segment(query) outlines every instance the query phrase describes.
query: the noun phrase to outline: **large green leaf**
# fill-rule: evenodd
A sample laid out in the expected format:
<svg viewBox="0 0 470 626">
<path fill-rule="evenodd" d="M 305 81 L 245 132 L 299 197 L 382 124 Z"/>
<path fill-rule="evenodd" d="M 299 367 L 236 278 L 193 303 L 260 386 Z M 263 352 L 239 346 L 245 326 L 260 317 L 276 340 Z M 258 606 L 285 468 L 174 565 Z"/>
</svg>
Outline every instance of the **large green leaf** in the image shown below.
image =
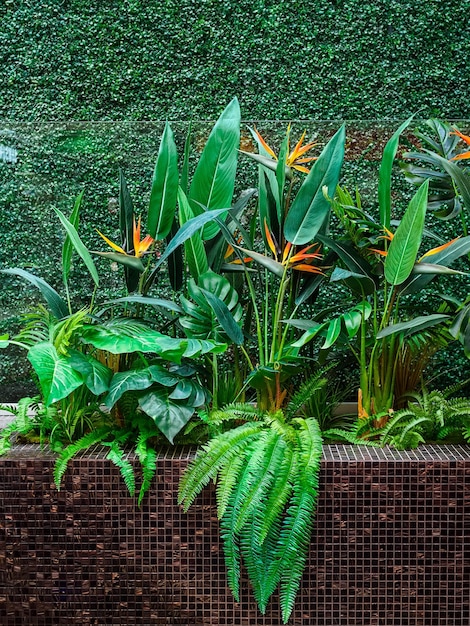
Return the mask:
<svg viewBox="0 0 470 626">
<path fill-rule="evenodd" d="M 197 281 L 199 276 L 205 273 L 209 268 L 207 257 L 200 232 L 194 232 L 191 237 L 187 238 L 184 243 L 186 261 L 191 275 Z M 178 203 L 180 211 L 180 223 L 183 225 L 192 219 L 194 216 L 192 209 L 183 191 L 180 187 L 178 190 Z"/>
<path fill-rule="evenodd" d="M 79 373 L 83 377 L 83 381 L 90 391 L 96 395 L 100 395 L 108 390 L 113 373 L 111 369 L 90 355 L 87 355 L 77 350 L 69 349 L 69 362 L 73 369 Z"/>
<path fill-rule="evenodd" d="M 414 266 L 413 272 L 404 284 L 401 290 L 401 294 L 410 293 L 416 293 L 424 287 L 433 279 L 437 272 L 428 274 L 416 272 L 422 264 L 429 264 L 448 267 L 454 261 L 462 256 L 470 253 L 470 236 L 466 236 L 458 239 L 452 243 L 446 248 L 431 255 L 425 257 Z"/>
<path fill-rule="evenodd" d="M 379 182 L 378 193 L 379 199 L 380 221 L 382 226 L 390 230 L 391 208 L 391 177 L 393 164 L 397 150 L 400 136 L 407 127 L 413 118 L 413 115 L 400 126 L 385 146 L 379 172 Z"/>
<path fill-rule="evenodd" d="M 75 227 L 65 216 L 60 210 L 53 207 L 63 226 L 71 243 L 84 262 L 96 286 L 99 286 L 99 277 L 91 255 L 81 240 Z"/>
<path fill-rule="evenodd" d="M 240 141 L 240 108 L 237 98 L 234 98 L 225 109 L 214 126 L 207 141 L 200 158 L 190 186 L 189 197 L 195 215 L 202 213 L 201 205 L 209 210 L 214 209 L 229 208 L 233 197 L 239 145 Z M 204 239 L 211 239 L 218 231 L 218 224 L 210 224 L 204 230 Z"/>
<path fill-rule="evenodd" d="M 426 181 L 419 189 L 410 202 L 390 244 L 384 266 L 386 280 L 392 285 L 400 285 L 409 277 L 413 269 L 421 242 L 427 205 L 427 201 L 429 181 Z"/>
<path fill-rule="evenodd" d="M 120 298 L 117 298 L 111 301 L 105 302 L 103 306 L 114 306 L 117 304 L 123 304 L 132 303 L 140 305 L 149 306 L 166 309 L 178 313 L 183 312 L 180 306 L 171 300 L 154 297 L 136 295 L 134 296 L 128 296 Z"/>
<path fill-rule="evenodd" d="M 337 186 L 344 155 L 345 129 L 344 124 L 328 143 L 314 164 L 310 172 L 304 181 L 289 211 L 285 221 L 284 232 L 286 239 L 294 244 L 305 244 L 314 240 L 327 219 L 330 208 L 330 202 L 325 198 L 323 187 L 326 187 L 328 196 L 332 196 Z"/>
<path fill-rule="evenodd" d="M 238 299 L 238 295 L 227 279 L 210 271 L 200 276 L 198 284 L 191 280 L 188 286 L 188 294 L 191 300 L 182 297 L 182 306 L 186 315 L 180 318 L 180 322 L 189 337 L 202 339 L 214 339 L 218 341 L 226 341 L 227 336 L 236 343 L 243 343 L 243 337 L 240 327 L 243 311 Z M 227 322 L 230 317 L 231 321 Z"/>
<path fill-rule="evenodd" d="M 20 277 L 28 281 L 41 291 L 41 293 L 45 299 L 53 315 L 60 320 L 69 315 L 67 304 L 53 288 L 44 280 L 20 268 L 13 268 L 9 269 L 2 269 L 0 272 L 6 274 Z"/>
<path fill-rule="evenodd" d="M 48 342 L 41 342 L 29 348 L 28 359 L 31 363 L 38 377 L 46 407 L 64 398 L 81 385 L 83 384 L 83 378 L 72 366 L 68 358 L 58 354 L 54 346 Z"/>
<path fill-rule="evenodd" d="M 167 121 L 162 137 L 154 172 L 148 212 L 147 227 L 148 233 L 155 239 L 159 240 L 165 238 L 169 233 L 175 216 L 178 186 L 179 182 L 177 150 L 172 130 Z"/>
<path fill-rule="evenodd" d="M 99 349 L 106 350 L 114 354 L 130 353 L 135 352 L 154 353 L 166 359 L 179 363 L 182 357 L 198 356 L 210 352 L 220 352 L 225 350 L 226 346 L 211 340 L 199 341 L 169 337 L 158 332 L 137 321 L 127 318 L 115 318 L 104 324 L 83 327 L 81 335 L 83 343 L 89 343 Z"/>
<path fill-rule="evenodd" d="M 167 389 L 159 389 L 153 390 L 139 398 L 139 404 L 142 410 L 153 419 L 158 427 L 168 440 L 172 444 L 175 437 L 189 421 L 194 412 L 194 407 L 190 406 L 183 402 L 179 402 L 170 398 Z"/>
<path fill-rule="evenodd" d="M 149 367 L 141 370 L 131 370 L 115 373 L 109 386 L 109 391 L 104 401 L 105 405 L 110 408 L 121 398 L 123 394 L 129 391 L 144 390 L 151 386 L 154 382 Z"/>
<path fill-rule="evenodd" d="M 125 266 L 125 271 L 130 271 L 132 275 L 140 276 L 140 275 L 145 269 L 141 259 L 137 257 L 130 255 L 126 255 L 116 252 L 110 252 L 92 251 L 92 253 L 103 258 L 107 258 L 111 261 L 116 262 Z M 138 287 L 135 285 L 132 290 L 127 283 L 129 292 L 133 291 Z M 134 285 L 134 282 L 131 284 Z"/>
<path fill-rule="evenodd" d="M 448 315 L 440 314 L 431 314 L 433 315 L 421 316 L 414 319 L 388 326 L 381 330 L 377 335 L 377 339 L 381 339 L 393 335 L 402 335 L 404 338 L 420 332 L 436 325 L 450 318 Z"/>
</svg>

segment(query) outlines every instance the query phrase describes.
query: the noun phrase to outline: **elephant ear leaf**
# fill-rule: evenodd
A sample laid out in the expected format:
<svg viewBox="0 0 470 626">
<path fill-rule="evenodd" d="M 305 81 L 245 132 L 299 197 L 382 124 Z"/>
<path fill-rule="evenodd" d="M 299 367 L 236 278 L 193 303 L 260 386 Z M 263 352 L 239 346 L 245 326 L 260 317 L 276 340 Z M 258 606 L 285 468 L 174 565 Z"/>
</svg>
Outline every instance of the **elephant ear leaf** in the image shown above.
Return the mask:
<svg viewBox="0 0 470 626">
<path fill-rule="evenodd" d="M 333 196 L 338 183 L 344 155 L 345 129 L 344 124 L 325 147 L 304 181 L 287 215 L 284 226 L 284 233 L 287 240 L 296 245 L 302 245 L 314 240 L 317 234 L 324 225 L 328 217 L 330 208 L 330 202 L 325 196 L 323 187 L 326 187 L 328 196 Z"/>
<path fill-rule="evenodd" d="M 226 208 L 231 206 L 235 183 L 235 179 L 240 138 L 240 110 L 238 101 L 235 97 L 222 113 L 212 130 L 197 165 L 189 191 L 189 198 L 194 214 L 198 216 L 202 211 L 201 206 L 208 210 Z M 204 229 L 204 239 L 210 239 L 216 235 L 219 229 L 218 225 L 214 223 L 207 225 Z"/>
<path fill-rule="evenodd" d="M 429 181 L 425 181 L 410 202 L 390 244 L 384 266 L 386 281 L 392 285 L 400 285 L 409 277 L 413 269 L 415 263 L 422 237 L 427 204 Z"/>
<path fill-rule="evenodd" d="M 150 236 L 157 240 L 164 239 L 170 232 L 175 216 L 179 178 L 176 146 L 172 130 L 167 121 L 162 137 L 153 177 L 149 206 L 147 224 L 147 229 Z"/>
<path fill-rule="evenodd" d="M 54 346 L 48 342 L 42 342 L 32 346 L 28 353 L 28 359 L 31 363 L 38 377 L 41 388 L 44 398 L 45 405 L 48 406 L 66 397 L 83 383 L 83 378 L 78 372 L 74 370 L 68 358 L 58 354 Z"/>
</svg>

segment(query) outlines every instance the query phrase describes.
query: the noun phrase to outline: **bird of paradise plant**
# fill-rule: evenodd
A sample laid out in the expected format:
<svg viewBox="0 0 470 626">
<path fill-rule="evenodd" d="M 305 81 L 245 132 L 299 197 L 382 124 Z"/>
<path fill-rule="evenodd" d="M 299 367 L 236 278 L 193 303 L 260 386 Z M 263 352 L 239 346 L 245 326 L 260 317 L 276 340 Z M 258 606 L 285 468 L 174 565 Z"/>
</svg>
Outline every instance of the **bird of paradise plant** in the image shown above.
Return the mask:
<svg viewBox="0 0 470 626">
<path fill-rule="evenodd" d="M 332 208 L 345 230 L 345 236 L 339 240 L 321 239 L 337 256 L 342 266 L 334 269 L 330 281 L 341 281 L 360 297 L 361 314 L 357 316 L 356 346 L 351 340 L 349 345 L 356 357 L 360 368 L 359 401 L 359 418 L 378 414 L 384 421 L 396 404 L 395 385 L 399 366 L 411 362 L 403 357 L 403 352 L 421 344 L 418 339 L 449 320 L 445 310 L 407 320 L 403 313 L 403 304 L 407 295 L 414 294 L 427 287 L 432 279 L 444 274 L 461 274 L 448 266 L 470 250 L 470 237 L 464 237 L 445 242 L 420 255 L 429 190 L 429 179 L 423 182 L 409 204 L 396 229 L 391 223 L 391 173 L 400 135 L 408 125 L 409 119 L 395 133 L 385 148 L 379 175 L 379 220 L 375 221 L 363 208 L 358 194 L 355 199 L 345 190 L 338 188 Z"/>
</svg>

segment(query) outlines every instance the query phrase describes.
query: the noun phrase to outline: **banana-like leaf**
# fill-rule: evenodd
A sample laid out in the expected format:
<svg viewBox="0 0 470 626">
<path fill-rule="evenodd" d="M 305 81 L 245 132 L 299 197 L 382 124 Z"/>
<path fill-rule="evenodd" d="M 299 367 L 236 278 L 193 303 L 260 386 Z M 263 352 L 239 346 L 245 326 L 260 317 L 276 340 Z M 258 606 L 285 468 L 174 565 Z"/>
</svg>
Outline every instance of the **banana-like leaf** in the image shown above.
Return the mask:
<svg viewBox="0 0 470 626">
<path fill-rule="evenodd" d="M 441 323 L 449 318 L 449 315 L 439 314 L 433 314 L 426 316 L 420 316 L 412 320 L 391 325 L 384 328 L 377 335 L 377 339 L 381 339 L 389 336 L 398 335 L 402 335 L 404 338 L 420 332 Z"/>
<path fill-rule="evenodd" d="M 180 185 L 186 195 L 188 195 L 189 191 L 189 161 L 191 149 L 191 138 L 192 126 L 190 121 L 186 136 L 185 141 L 183 153 L 183 163 L 181 168 Z"/>
<path fill-rule="evenodd" d="M 378 190 L 380 217 L 381 225 L 390 230 L 391 208 L 391 177 L 393 164 L 398 146 L 400 136 L 410 123 L 414 116 L 412 116 L 400 126 L 385 146 L 379 172 L 379 183 Z"/>
<path fill-rule="evenodd" d="M 336 253 L 346 266 L 350 273 L 349 275 L 345 273 L 335 269 L 330 279 L 331 281 L 341 280 L 345 280 L 350 288 L 363 295 L 369 295 L 375 292 L 377 287 L 375 281 L 370 265 L 358 254 L 352 245 L 346 242 L 338 241 L 319 235 L 318 239 L 331 250 Z"/>
<path fill-rule="evenodd" d="M 325 223 L 329 214 L 330 204 L 326 198 L 322 188 L 326 187 L 328 197 L 333 195 L 337 185 L 344 156 L 345 130 L 344 124 L 328 143 L 314 164 L 294 200 L 285 220 L 284 233 L 286 239 L 294 244 L 305 244 L 315 240 L 317 234 Z"/>
<path fill-rule="evenodd" d="M 455 338 L 459 340 L 463 346 L 466 356 L 470 359 L 470 304 L 466 304 L 458 314 L 449 330 L 450 334 Z"/>
<path fill-rule="evenodd" d="M 449 266 L 453 261 L 470 252 L 470 236 L 466 236 L 458 239 L 442 250 L 432 255 L 425 257 L 426 261 L 432 261 L 432 264 L 442 266 Z M 413 272 L 401 288 L 401 294 L 415 293 L 419 291 L 429 283 L 436 274 L 425 274 L 418 271 L 419 266 L 423 265 L 423 262 L 419 262 L 413 267 Z"/>
<path fill-rule="evenodd" d="M 7 334 L 2 334 L 4 335 L 0 335 L 0 349 L 3 349 L 9 346 L 10 344 L 9 339 L 9 335 Z"/>
<path fill-rule="evenodd" d="M 190 186 L 189 197 L 194 214 L 197 215 L 201 213 L 201 205 L 210 210 L 230 207 L 234 190 L 239 145 L 240 141 L 240 108 L 237 98 L 234 98 L 224 110 L 213 128 L 201 155 Z M 218 228 L 217 224 L 210 224 L 205 227 L 203 236 L 207 241 L 217 234 Z"/>
<path fill-rule="evenodd" d="M 69 362 L 73 369 L 83 377 L 83 381 L 90 391 L 96 395 L 100 395 L 108 390 L 113 373 L 111 369 L 90 355 L 87 355 L 77 350 L 69 349 Z"/>
<path fill-rule="evenodd" d="M 125 255 L 117 252 L 110 252 L 92 251 L 92 253 L 98 256 L 109 259 L 111 261 L 116 262 L 125 266 L 125 268 L 131 270 L 135 273 L 137 272 L 139 276 L 145 269 L 141 259 L 137 257 L 129 255 Z M 132 290 L 128 287 L 129 291 L 133 291 L 136 287 Z"/>
<path fill-rule="evenodd" d="M 68 279 L 70 274 L 73 249 L 73 245 L 68 234 L 64 241 L 62 251 L 62 268 L 64 285 L 68 285 Z M 79 213 L 84 193 L 84 191 L 82 191 L 75 200 L 74 206 L 70 218 L 70 222 L 76 230 L 78 230 L 79 218 Z"/>
<path fill-rule="evenodd" d="M 130 251 L 133 247 L 134 209 L 132 199 L 129 192 L 123 171 L 120 168 L 119 173 L 119 225 L 122 249 Z M 126 263 L 123 261 L 115 259 L 124 265 L 124 271 L 126 284 L 127 288 L 130 293 L 136 290 L 139 282 L 140 274 L 143 270 L 133 267 L 130 262 Z"/>
<path fill-rule="evenodd" d="M 158 240 L 165 238 L 169 233 L 175 217 L 176 209 L 177 195 L 179 180 L 177 151 L 172 130 L 168 122 L 166 122 L 155 167 L 152 183 L 147 222 L 147 230 L 151 237 Z"/>
<path fill-rule="evenodd" d="M 186 261 L 188 265 L 191 276 L 197 281 L 201 275 L 208 271 L 209 267 L 207 257 L 200 232 L 195 232 L 192 236 L 187 239 L 184 243 Z M 178 203 L 180 211 L 180 223 L 183 225 L 194 217 L 193 212 L 188 200 L 180 187 L 178 190 Z"/>
<path fill-rule="evenodd" d="M 442 274 L 453 275 L 468 275 L 468 272 L 465 272 L 447 267 L 443 265 L 434 264 L 426 263 L 417 263 L 414 265 L 413 272 L 415 274 L 431 274 L 434 276 Z"/>
<path fill-rule="evenodd" d="M 142 410 L 153 419 L 158 427 L 168 440 L 173 444 L 174 437 L 184 428 L 191 418 L 195 411 L 194 407 L 190 406 L 184 402 L 179 402 L 169 397 L 170 395 L 166 389 L 153 390 L 139 398 L 139 404 Z"/>
<path fill-rule="evenodd" d="M 28 359 L 31 363 L 38 377 L 45 405 L 48 406 L 66 397 L 84 383 L 83 378 L 72 366 L 68 358 L 58 354 L 54 346 L 49 342 L 41 342 L 29 348 Z"/>
<path fill-rule="evenodd" d="M 71 243 L 80 257 L 82 258 L 96 286 L 99 286 L 99 277 L 90 253 L 81 240 L 75 227 L 65 216 L 60 210 L 53 207 L 53 209 L 59 218 L 69 238 Z"/>
<path fill-rule="evenodd" d="M 68 308 L 66 303 L 55 290 L 44 280 L 20 268 L 13 268 L 9 269 L 4 269 L 0 270 L 1 273 L 14 276 L 17 276 L 26 280 L 38 288 L 46 301 L 53 315 L 59 320 L 68 316 L 69 314 Z"/>
<path fill-rule="evenodd" d="M 421 242 L 427 205 L 427 201 L 429 181 L 426 181 L 418 190 L 410 202 L 390 244 L 384 266 L 385 275 L 386 281 L 392 285 L 400 285 L 409 277 L 413 269 Z"/>
</svg>

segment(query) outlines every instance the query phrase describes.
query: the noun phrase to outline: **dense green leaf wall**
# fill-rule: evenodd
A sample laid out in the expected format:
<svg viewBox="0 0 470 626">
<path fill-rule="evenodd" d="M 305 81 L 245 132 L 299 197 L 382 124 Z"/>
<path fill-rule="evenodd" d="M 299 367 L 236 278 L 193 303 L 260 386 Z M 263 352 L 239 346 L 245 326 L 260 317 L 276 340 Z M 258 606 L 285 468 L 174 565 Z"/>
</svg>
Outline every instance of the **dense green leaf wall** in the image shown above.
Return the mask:
<svg viewBox="0 0 470 626">
<path fill-rule="evenodd" d="M 147 0 L 4 0 L 0 4 L 0 76 L 0 117 L 18 121 L 80 119 L 86 120 L 173 119 L 213 119 L 234 94 L 239 96 L 245 119 L 272 119 L 305 118 L 324 119 L 404 118 L 419 110 L 422 118 L 437 114 L 448 118 L 469 118 L 468 91 L 470 40 L 468 36 L 469 0 L 312 0 Z"/>
</svg>

